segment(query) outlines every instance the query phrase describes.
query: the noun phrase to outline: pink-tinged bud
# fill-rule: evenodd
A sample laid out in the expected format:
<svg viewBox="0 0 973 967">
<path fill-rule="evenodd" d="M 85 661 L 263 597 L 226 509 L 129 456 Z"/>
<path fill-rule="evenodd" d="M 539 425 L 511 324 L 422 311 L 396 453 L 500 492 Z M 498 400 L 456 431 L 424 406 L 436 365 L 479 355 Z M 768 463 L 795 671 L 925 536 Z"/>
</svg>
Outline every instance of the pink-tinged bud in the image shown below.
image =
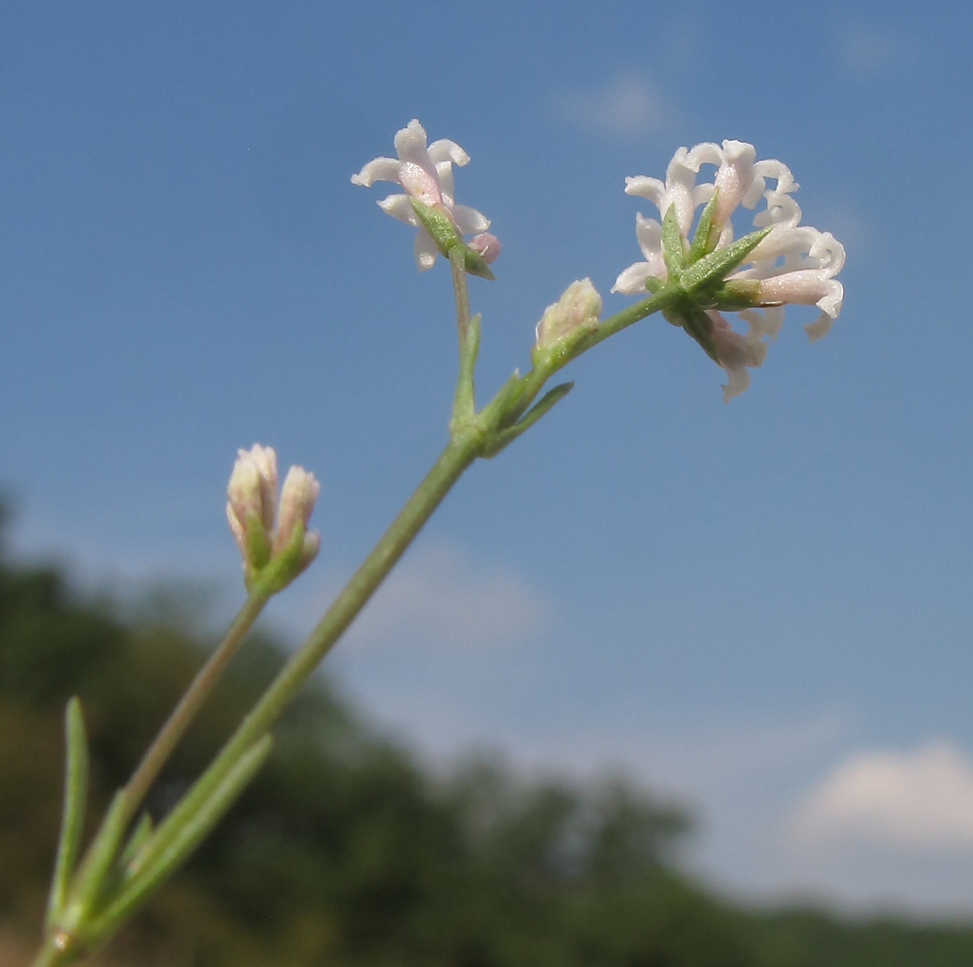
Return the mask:
<svg viewBox="0 0 973 967">
<path fill-rule="evenodd" d="M 228 486 L 227 516 L 230 528 L 241 555 L 246 586 L 252 589 L 255 581 L 262 580 L 265 590 L 274 593 L 282 589 L 314 559 L 320 547 L 320 537 L 315 533 L 305 533 L 320 487 L 314 475 L 297 466 L 290 468 L 281 490 L 279 507 L 277 501 L 277 462 L 273 448 L 255 445 L 250 451 L 240 450 Z"/>
<path fill-rule="evenodd" d="M 247 536 L 250 520 L 255 520 L 263 530 L 268 542 L 272 531 L 277 497 L 277 468 L 276 455 L 273 449 L 255 444 L 249 452 L 240 448 L 227 488 L 227 514 L 233 536 L 245 557 L 249 556 Z"/>
<path fill-rule="evenodd" d="M 469 247 L 479 254 L 487 264 L 492 264 L 500 254 L 501 250 L 501 243 L 495 236 L 489 233 L 481 233 L 472 238 L 469 243 Z"/>
<path fill-rule="evenodd" d="M 602 307 L 602 299 L 588 278 L 571 283 L 556 303 L 548 306 L 536 327 L 534 353 L 551 349 L 558 344 L 573 338 L 580 338 L 597 328 Z"/>
<path fill-rule="evenodd" d="M 320 535 L 316 532 L 309 532 L 305 534 L 298 566 L 296 574 L 302 572 L 316 557 L 320 549 L 321 544 Z"/>
<path fill-rule="evenodd" d="M 298 523 L 306 527 L 320 490 L 320 485 L 313 474 L 297 466 L 292 466 L 289 470 L 282 489 L 277 530 L 273 545 L 273 554 L 279 553 L 289 542 Z"/>
</svg>

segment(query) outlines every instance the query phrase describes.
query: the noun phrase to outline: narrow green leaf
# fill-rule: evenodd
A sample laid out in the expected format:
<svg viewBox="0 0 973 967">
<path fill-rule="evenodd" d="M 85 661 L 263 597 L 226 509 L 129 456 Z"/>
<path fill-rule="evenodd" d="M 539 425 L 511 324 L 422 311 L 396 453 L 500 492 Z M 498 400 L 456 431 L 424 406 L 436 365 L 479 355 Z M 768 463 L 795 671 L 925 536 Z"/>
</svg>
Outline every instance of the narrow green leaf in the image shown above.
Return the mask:
<svg viewBox="0 0 973 967">
<path fill-rule="evenodd" d="M 148 840 L 153 830 L 153 823 L 150 815 L 146 811 L 141 817 L 122 852 L 120 860 L 121 866 L 126 867 L 134 859 Z"/>
<path fill-rule="evenodd" d="M 89 775 L 89 758 L 84 720 L 80 700 L 73 696 L 67 704 L 65 716 L 65 781 L 61 829 L 54 872 L 47 910 L 46 923 L 49 930 L 62 912 L 69 882 L 74 872 L 80 849 L 85 817 Z"/>
<path fill-rule="evenodd" d="M 167 830 L 168 819 L 160 825 L 156 835 L 165 833 L 166 845 L 144 865 L 140 872 L 129 880 L 114 899 L 91 924 L 89 930 L 90 939 L 96 943 L 102 938 L 115 932 L 128 917 L 182 864 L 229 809 L 258 772 L 269 754 L 272 744 L 272 736 L 266 735 L 240 757 L 213 791 L 189 817 L 180 817 L 177 830 Z M 147 852 L 152 849 L 151 840 L 146 844 Z"/>
<path fill-rule="evenodd" d="M 479 414 L 477 422 L 485 426 L 498 426 L 502 428 L 508 426 L 517 420 L 526 407 L 524 400 L 526 377 L 521 376 L 519 371 L 515 369 L 513 373 Z"/>
<path fill-rule="evenodd" d="M 750 233 L 727 246 L 717 250 L 704 257 L 684 271 L 679 280 L 685 292 L 692 294 L 698 289 L 704 286 L 717 284 L 723 280 L 727 274 L 743 262 L 748 254 L 771 232 L 769 228 Z"/>
<path fill-rule="evenodd" d="M 718 237 L 711 239 L 712 217 L 718 200 L 718 189 L 714 189 L 713 194 L 701 213 L 691 244 L 687 263 L 691 265 L 710 252 Z"/>
<path fill-rule="evenodd" d="M 78 932 L 86 923 L 104 892 L 126 828 L 125 813 L 126 805 L 123 792 L 117 792 L 114 797 L 98 831 L 88 850 L 75 878 L 74 887 L 65 902 L 59 924 L 71 932 Z"/>
<path fill-rule="evenodd" d="M 456 227 L 447 215 L 441 210 L 424 204 L 413 197 L 410 197 L 412 208 L 436 244 L 439 251 L 444 257 L 449 258 L 450 249 L 457 245 L 466 247 L 464 242 Z"/>
<path fill-rule="evenodd" d="M 464 261 L 467 273 L 493 282 L 496 278 L 485 259 L 477 252 L 469 246 L 463 243 L 464 255 Z"/>
<path fill-rule="evenodd" d="M 684 240 L 678 224 L 675 205 L 671 204 L 663 218 L 661 240 L 663 257 L 670 279 L 676 279 L 685 265 L 685 255 L 683 247 Z"/>
<path fill-rule="evenodd" d="M 498 433 L 484 451 L 483 456 L 487 458 L 493 457 L 547 413 L 553 406 L 567 395 L 574 386 L 573 381 L 556 386 L 546 393 L 536 405 L 516 424 Z"/>
</svg>

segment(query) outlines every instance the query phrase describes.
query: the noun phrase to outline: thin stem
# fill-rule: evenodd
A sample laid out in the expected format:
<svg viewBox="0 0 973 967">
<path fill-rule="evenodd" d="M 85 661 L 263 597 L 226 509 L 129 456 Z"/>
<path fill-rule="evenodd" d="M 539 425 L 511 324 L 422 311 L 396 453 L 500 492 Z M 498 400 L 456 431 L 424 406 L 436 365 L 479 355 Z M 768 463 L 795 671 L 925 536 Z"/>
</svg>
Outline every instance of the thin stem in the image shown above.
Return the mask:
<svg viewBox="0 0 973 967">
<path fill-rule="evenodd" d="M 80 955 L 69 953 L 59 947 L 55 940 L 44 944 L 33 963 L 31 967 L 67 967 L 78 960 Z"/>
<path fill-rule="evenodd" d="M 454 246 L 449 253 L 456 311 L 459 363 L 450 422 L 451 432 L 457 432 L 475 416 L 474 370 L 479 347 L 479 316 L 471 317 L 470 313 L 464 250 L 459 246 Z"/>
<path fill-rule="evenodd" d="M 667 286 L 656 293 L 601 321 L 597 329 L 579 343 L 565 356 L 551 360 L 552 365 L 532 369 L 522 378 L 518 409 L 515 418 L 526 411 L 551 376 L 570 362 L 607 338 L 656 312 L 669 308 L 678 301 L 682 294 L 675 286 Z"/>
<path fill-rule="evenodd" d="M 148 867 L 166 847 L 184 823 L 190 821 L 198 807 L 205 802 L 234 765 L 274 724 L 333 645 L 358 614 L 453 485 L 476 458 L 482 446 L 481 433 L 455 434 L 427 475 L 300 648 L 287 663 L 259 701 L 245 718 L 214 761 L 170 815 L 133 865 L 132 874 Z"/>
<path fill-rule="evenodd" d="M 235 617 L 218 647 L 199 671 L 148 749 L 122 792 L 125 804 L 123 815 L 126 823 L 133 818 L 167 760 L 216 684 L 269 598 L 269 594 L 258 587 L 253 591 Z"/>
<path fill-rule="evenodd" d="M 573 359 L 610 336 L 652 314 L 669 308 L 680 300 L 683 294 L 677 286 L 666 286 L 659 291 L 615 314 L 601 321 L 597 329 L 580 343 L 574 354 Z"/>
<path fill-rule="evenodd" d="M 464 249 L 459 245 L 455 245 L 450 249 L 449 256 L 457 320 L 458 338 L 462 363 L 463 348 L 466 343 L 467 334 L 470 322 L 470 315 L 465 255 Z"/>
</svg>

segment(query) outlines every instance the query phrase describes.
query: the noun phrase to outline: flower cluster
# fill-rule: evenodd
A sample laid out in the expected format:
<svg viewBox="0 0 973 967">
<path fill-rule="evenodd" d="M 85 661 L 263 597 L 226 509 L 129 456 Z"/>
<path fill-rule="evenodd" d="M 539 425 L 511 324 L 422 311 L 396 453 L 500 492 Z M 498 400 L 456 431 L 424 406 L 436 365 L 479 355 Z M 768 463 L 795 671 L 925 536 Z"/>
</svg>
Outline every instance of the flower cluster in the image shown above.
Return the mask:
<svg viewBox="0 0 973 967">
<path fill-rule="evenodd" d="M 278 479 L 276 455 L 274 449 L 256 444 L 248 451 L 240 449 L 228 485 L 227 516 L 230 528 L 241 554 L 246 583 L 250 585 L 265 568 L 277 564 L 280 573 L 272 575 L 273 590 L 279 590 L 305 569 L 317 555 L 320 547 L 320 536 L 306 528 L 321 487 L 313 474 L 297 466 L 290 467 L 282 488 L 278 507 Z"/>
<path fill-rule="evenodd" d="M 732 213 L 741 205 L 752 210 L 763 197 L 767 204 L 754 215 L 755 228 L 767 230 L 765 235 L 725 277 L 725 291 L 734 295 L 723 304 L 701 306 L 705 339 L 729 378 L 724 388 L 724 403 L 750 385 L 746 367 L 760 366 L 767 350 L 765 336 L 774 339 L 783 322 L 783 304 L 816 304 L 822 311 L 818 319 L 804 327 L 812 342 L 825 335 L 842 307 L 843 287 L 834 278 L 844 264 L 844 248 L 831 234 L 800 224 L 801 210 L 791 195 L 798 187 L 787 167 L 777 160 L 757 160 L 752 144 L 727 140 L 721 146 L 706 142 L 689 149 L 679 148 L 668 167 L 665 182 L 644 176 L 626 178 L 626 193 L 646 198 L 658 208 L 663 222 L 636 215 L 636 236 L 645 259 L 623 270 L 611 291 L 640 295 L 669 281 L 671 258 L 664 245 L 664 225 L 671 208 L 685 255 L 698 245 L 696 238 L 689 240 L 696 209 L 710 203 L 707 236 L 697 250 L 705 255 L 728 247 L 733 241 Z M 739 311 L 748 328 L 746 333 L 736 332 L 719 310 Z M 695 184 L 700 168 L 708 163 L 717 167 L 713 183 Z M 685 321 L 669 316 L 678 325 Z"/>
<path fill-rule="evenodd" d="M 352 183 L 367 187 L 380 180 L 398 183 L 406 194 L 392 194 L 377 203 L 388 214 L 417 228 L 415 243 L 415 259 L 420 272 L 430 268 L 439 254 L 444 254 L 442 241 L 435 239 L 429 230 L 429 217 L 419 217 L 426 209 L 445 220 L 459 236 L 478 233 L 469 243 L 469 247 L 489 265 L 500 253 L 500 244 L 496 237 L 485 232 L 491 221 L 475 209 L 454 203 L 452 165 L 465 166 L 471 159 L 457 143 L 447 139 L 440 139 L 427 146 L 427 134 L 417 119 L 413 119 L 405 128 L 398 131 L 394 140 L 398 158 L 379 157 L 366 164 L 358 174 L 352 175 Z"/>
</svg>

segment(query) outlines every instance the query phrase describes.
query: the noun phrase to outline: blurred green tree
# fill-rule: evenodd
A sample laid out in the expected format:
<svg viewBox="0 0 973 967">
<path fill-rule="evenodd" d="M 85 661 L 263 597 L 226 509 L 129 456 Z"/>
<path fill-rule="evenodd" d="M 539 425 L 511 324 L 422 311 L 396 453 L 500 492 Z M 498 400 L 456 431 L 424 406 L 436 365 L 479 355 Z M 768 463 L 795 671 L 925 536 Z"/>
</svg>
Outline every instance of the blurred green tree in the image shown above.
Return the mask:
<svg viewBox="0 0 973 967">
<path fill-rule="evenodd" d="M 646 967 L 848 967 L 854 965 L 967 967 L 973 960 L 973 930 L 892 923 L 849 924 L 805 911 L 765 914 L 748 912 L 719 901 L 675 869 L 672 851 L 689 825 L 684 811 L 656 802 L 620 779 L 578 785 L 520 781 L 496 762 L 474 757 L 438 779 L 401 748 L 364 722 L 320 677 L 281 723 L 274 754 L 267 767 L 188 866 L 97 961 L 130 967 Z M 72 693 L 81 697 L 92 739 L 92 810 L 97 813 L 126 776 L 213 642 L 175 611 L 124 617 L 108 603 L 76 595 L 59 569 L 12 564 L 0 541 L 0 907 L 2 967 L 17 967 L 9 930 L 38 934 L 59 820 L 63 705 Z M 283 660 L 272 640 L 255 634 L 154 787 L 148 807 L 158 817 L 202 768 Z"/>
</svg>

